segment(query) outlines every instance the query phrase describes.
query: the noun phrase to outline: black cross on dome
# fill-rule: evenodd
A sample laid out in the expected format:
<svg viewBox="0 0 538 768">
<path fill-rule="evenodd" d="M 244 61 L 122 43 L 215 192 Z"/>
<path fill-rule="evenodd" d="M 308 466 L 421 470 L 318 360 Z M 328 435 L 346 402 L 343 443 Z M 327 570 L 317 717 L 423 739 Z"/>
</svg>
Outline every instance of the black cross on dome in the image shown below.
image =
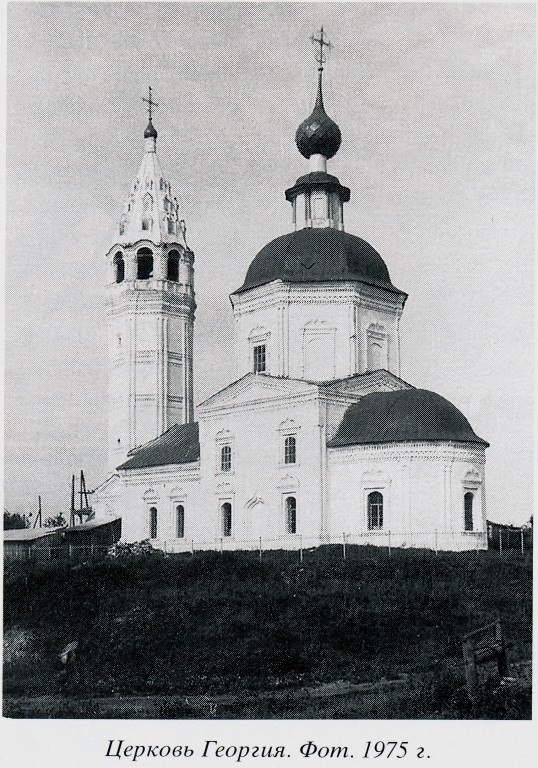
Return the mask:
<svg viewBox="0 0 538 768">
<path fill-rule="evenodd" d="M 153 100 L 152 95 L 152 87 L 148 85 L 148 98 L 142 96 L 142 101 L 148 104 L 148 108 L 147 108 L 149 119 L 148 125 L 144 133 L 144 138 L 157 138 L 157 132 L 152 122 L 152 111 L 154 107 L 158 107 L 158 104 Z"/>
</svg>

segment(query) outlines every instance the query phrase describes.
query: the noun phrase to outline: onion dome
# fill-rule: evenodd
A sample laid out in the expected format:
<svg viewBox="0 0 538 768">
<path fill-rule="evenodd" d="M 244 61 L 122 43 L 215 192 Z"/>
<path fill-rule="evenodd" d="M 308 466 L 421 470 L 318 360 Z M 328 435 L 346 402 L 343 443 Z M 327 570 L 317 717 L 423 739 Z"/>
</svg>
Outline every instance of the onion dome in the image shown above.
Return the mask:
<svg viewBox="0 0 538 768">
<path fill-rule="evenodd" d="M 152 138 L 156 139 L 158 135 L 157 131 L 153 125 L 152 120 L 151 118 L 150 118 L 147 126 L 144 132 L 144 138 Z"/>
<path fill-rule="evenodd" d="M 425 441 L 426 442 L 462 442 L 479 444 L 486 447 L 490 444 L 476 435 L 467 419 L 454 405 L 440 395 L 427 390 L 412 388 L 390 392 L 377 392 L 366 395 L 347 409 L 333 439 L 328 444 L 329 448 L 352 445 Z"/>
<path fill-rule="evenodd" d="M 276 238 L 264 247 L 256 256 L 249 267 L 244 283 L 236 293 L 277 280 L 305 283 L 312 282 L 357 281 L 383 288 L 392 292 L 407 295 L 392 285 L 387 267 L 379 253 L 363 239 L 334 228 L 314 228 L 308 227 Z"/>
<path fill-rule="evenodd" d="M 326 114 L 323 103 L 322 90 L 322 70 L 318 77 L 318 88 L 315 106 L 310 116 L 300 124 L 296 132 L 295 141 L 300 153 L 308 160 L 312 154 L 319 154 L 329 159 L 335 155 L 341 145 L 341 133 L 337 124 Z"/>
</svg>

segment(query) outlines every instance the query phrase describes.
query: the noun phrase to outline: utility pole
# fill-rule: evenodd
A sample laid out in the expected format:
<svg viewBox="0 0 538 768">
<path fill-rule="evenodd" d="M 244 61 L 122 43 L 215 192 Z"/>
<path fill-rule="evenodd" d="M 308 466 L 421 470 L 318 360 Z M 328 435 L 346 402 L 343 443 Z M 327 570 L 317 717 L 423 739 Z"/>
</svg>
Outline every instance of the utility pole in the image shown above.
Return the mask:
<svg viewBox="0 0 538 768">
<path fill-rule="evenodd" d="M 72 528 L 75 524 L 75 476 L 73 473 L 72 477 L 71 488 L 71 499 L 70 520 L 70 525 Z"/>
</svg>

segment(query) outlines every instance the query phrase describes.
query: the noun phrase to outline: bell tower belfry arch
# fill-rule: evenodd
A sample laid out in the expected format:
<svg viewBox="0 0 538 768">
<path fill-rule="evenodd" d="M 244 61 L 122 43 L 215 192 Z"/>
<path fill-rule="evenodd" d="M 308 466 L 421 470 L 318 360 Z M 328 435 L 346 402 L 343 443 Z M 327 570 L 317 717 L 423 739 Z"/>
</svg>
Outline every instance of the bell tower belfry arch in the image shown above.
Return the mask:
<svg viewBox="0 0 538 768">
<path fill-rule="evenodd" d="M 125 460 L 130 450 L 157 437 L 174 424 L 193 421 L 193 335 L 195 312 L 193 253 L 187 245 L 185 223 L 180 219 L 177 199 L 172 196 L 170 184 L 163 175 L 156 152 L 157 133 L 152 121 L 152 109 L 155 105 L 150 88 L 148 103 L 149 121 L 144 134 L 144 154 L 138 174 L 133 183 L 119 223 L 117 239 L 108 252 L 107 305 L 109 362 L 109 470 L 113 470 Z"/>
</svg>

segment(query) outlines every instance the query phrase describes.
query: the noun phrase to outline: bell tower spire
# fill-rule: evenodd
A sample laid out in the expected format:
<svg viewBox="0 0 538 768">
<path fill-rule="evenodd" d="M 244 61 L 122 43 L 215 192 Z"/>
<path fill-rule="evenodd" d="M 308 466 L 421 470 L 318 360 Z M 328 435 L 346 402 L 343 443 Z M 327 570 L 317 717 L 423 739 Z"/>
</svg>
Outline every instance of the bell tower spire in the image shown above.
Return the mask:
<svg viewBox="0 0 538 768">
<path fill-rule="evenodd" d="M 139 170 L 126 201 L 113 246 L 107 254 L 109 273 L 107 289 L 109 336 L 109 461 L 112 471 L 125 460 L 129 451 L 157 437 L 174 424 L 193 421 L 193 334 L 195 309 L 194 286 L 194 254 L 187 245 L 185 223 L 180 217 L 179 205 L 163 173 L 156 153 L 157 131 L 153 124 L 153 111 L 157 106 L 150 86 L 143 100 L 147 105 L 149 120 L 144 133 L 144 152 Z"/>
</svg>

